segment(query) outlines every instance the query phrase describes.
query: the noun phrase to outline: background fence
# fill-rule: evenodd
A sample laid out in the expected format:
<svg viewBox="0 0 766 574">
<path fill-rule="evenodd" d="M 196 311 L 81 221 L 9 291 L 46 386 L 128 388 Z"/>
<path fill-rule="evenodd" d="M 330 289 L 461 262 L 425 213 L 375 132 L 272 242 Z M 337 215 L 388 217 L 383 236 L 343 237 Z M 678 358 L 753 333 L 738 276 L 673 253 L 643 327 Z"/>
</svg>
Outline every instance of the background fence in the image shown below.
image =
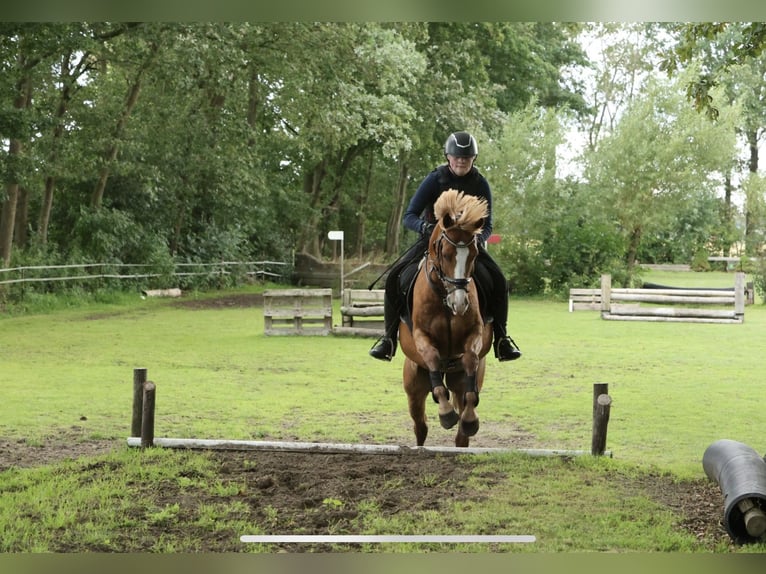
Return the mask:
<svg viewBox="0 0 766 574">
<path fill-rule="evenodd" d="M 30 266 L 0 269 L 0 286 L 7 285 L 23 286 L 29 284 L 41 284 L 59 282 L 69 282 L 103 280 L 154 280 L 158 283 L 173 280 L 177 282 L 187 278 L 200 278 L 213 280 L 236 276 L 279 281 L 287 278 L 290 268 L 287 263 L 274 261 L 254 261 L 238 262 L 220 261 L 209 263 L 178 263 L 167 265 L 110 263 L 91 263 L 44 266 Z"/>
</svg>

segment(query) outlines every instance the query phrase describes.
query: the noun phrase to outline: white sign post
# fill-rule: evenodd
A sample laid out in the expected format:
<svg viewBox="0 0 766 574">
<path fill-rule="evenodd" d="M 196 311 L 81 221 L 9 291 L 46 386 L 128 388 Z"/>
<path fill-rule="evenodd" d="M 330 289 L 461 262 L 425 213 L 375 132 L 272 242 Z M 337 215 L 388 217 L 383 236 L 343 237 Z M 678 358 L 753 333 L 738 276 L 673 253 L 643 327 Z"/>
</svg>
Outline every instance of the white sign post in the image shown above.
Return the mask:
<svg viewBox="0 0 766 574">
<path fill-rule="evenodd" d="M 340 230 L 333 231 L 328 231 L 328 239 L 333 240 L 340 241 L 340 295 L 342 300 L 343 296 L 344 286 L 344 231 Z"/>
</svg>

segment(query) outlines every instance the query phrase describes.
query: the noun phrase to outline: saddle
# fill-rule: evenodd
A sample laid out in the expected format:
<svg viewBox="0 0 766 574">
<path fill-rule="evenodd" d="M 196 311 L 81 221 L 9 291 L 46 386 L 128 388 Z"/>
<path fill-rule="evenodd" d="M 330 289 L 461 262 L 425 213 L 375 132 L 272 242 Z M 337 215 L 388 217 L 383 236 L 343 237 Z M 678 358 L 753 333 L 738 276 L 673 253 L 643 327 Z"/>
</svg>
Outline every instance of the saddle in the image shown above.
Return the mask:
<svg viewBox="0 0 766 574">
<path fill-rule="evenodd" d="M 412 319 L 413 293 L 414 283 L 421 268 L 427 260 L 427 255 L 420 259 L 407 265 L 402 270 L 399 276 L 399 292 L 402 300 L 405 304 L 400 307 L 400 319 L 406 323 L 411 332 L 413 328 Z M 489 275 L 474 272 L 472 278 L 477 287 L 477 291 L 479 302 L 481 316 L 485 325 L 493 321 L 493 317 L 488 303 L 492 287 Z M 479 275 L 485 275 L 481 279 Z"/>
</svg>

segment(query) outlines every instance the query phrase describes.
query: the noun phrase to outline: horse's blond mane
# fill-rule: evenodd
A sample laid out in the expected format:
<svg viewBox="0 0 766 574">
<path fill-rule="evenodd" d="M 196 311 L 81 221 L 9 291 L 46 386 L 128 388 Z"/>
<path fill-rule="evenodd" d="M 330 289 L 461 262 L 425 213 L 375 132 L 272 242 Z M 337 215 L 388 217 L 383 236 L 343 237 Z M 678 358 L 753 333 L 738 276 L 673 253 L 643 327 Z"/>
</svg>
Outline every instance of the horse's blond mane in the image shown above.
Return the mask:
<svg viewBox="0 0 766 574">
<path fill-rule="evenodd" d="M 449 189 L 441 194 L 435 203 L 434 208 L 434 214 L 438 220 L 443 221 L 447 216 L 452 220 L 453 224 L 461 229 L 468 230 L 472 230 L 477 234 L 482 231 L 483 220 L 488 217 L 488 208 L 486 200 L 475 196 L 467 195 L 463 192 L 453 189 Z"/>
</svg>

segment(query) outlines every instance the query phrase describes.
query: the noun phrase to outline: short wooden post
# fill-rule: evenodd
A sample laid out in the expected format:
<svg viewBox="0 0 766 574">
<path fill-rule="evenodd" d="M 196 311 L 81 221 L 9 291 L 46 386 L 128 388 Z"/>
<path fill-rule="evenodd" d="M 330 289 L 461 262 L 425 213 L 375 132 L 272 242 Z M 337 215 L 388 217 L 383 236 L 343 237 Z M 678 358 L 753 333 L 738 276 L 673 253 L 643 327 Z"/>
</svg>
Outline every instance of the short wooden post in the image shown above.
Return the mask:
<svg viewBox="0 0 766 574">
<path fill-rule="evenodd" d="M 143 396 L 144 391 L 143 386 L 147 379 L 147 368 L 135 368 L 133 375 L 133 405 L 131 429 L 131 437 L 140 437 L 142 424 Z"/>
<path fill-rule="evenodd" d="M 608 384 L 604 383 L 595 383 L 593 393 L 593 418 L 592 441 L 591 453 L 596 456 L 600 456 L 604 454 L 606 449 L 607 430 L 610 414 L 610 409 L 612 400 L 608 394 Z"/>
<path fill-rule="evenodd" d="M 141 430 L 140 435 L 142 448 L 150 447 L 154 447 L 154 425 L 156 385 L 150 381 L 146 381 L 143 386 L 143 402 L 141 426 Z"/>
</svg>

